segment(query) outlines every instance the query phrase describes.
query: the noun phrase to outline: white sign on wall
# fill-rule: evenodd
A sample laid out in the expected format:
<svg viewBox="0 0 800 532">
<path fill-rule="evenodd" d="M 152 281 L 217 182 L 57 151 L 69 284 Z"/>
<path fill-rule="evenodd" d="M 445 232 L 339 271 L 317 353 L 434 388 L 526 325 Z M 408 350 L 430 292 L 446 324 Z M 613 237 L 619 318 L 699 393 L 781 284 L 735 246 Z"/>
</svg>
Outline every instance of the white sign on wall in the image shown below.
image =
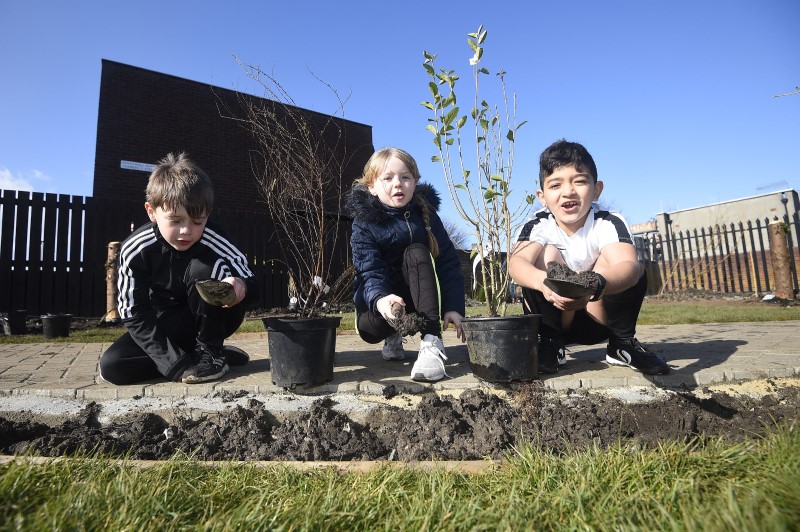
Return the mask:
<svg viewBox="0 0 800 532">
<path fill-rule="evenodd" d="M 151 172 L 155 169 L 156 165 L 152 164 L 122 160 L 121 159 L 120 166 L 123 169 L 127 169 L 147 172 Z"/>
</svg>

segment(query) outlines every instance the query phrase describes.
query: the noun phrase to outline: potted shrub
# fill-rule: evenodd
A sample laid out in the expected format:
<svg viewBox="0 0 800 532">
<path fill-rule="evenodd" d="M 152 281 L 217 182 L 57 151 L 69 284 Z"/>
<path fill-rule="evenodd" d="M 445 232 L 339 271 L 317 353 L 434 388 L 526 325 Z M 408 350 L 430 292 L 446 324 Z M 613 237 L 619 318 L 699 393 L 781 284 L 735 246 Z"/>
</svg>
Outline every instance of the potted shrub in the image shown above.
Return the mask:
<svg viewBox="0 0 800 532">
<path fill-rule="evenodd" d="M 290 306 L 282 315 L 262 319 L 268 334 L 272 379 L 274 384 L 286 387 L 320 384 L 332 380 L 336 333 L 341 318 L 326 316 L 328 310 L 348 297 L 351 289 L 352 268 L 337 272 L 342 257 L 336 254 L 338 243 L 347 236 L 340 217 L 342 203 L 343 179 L 347 161 L 342 126 L 334 116 L 325 116 L 297 107 L 288 93 L 274 77 L 253 66 L 240 63 L 245 73 L 263 89 L 268 99 L 260 100 L 240 96 L 239 103 L 244 112 L 241 122 L 252 134 L 258 147 L 251 155 L 251 162 L 260 193 L 275 224 L 275 240 L 290 274 L 289 286 Z M 342 109 L 342 101 L 334 89 L 328 86 L 336 96 Z"/>
<path fill-rule="evenodd" d="M 516 123 L 516 96 L 507 94 L 504 70 L 497 73 L 498 86 L 495 91 L 502 103 L 493 106 L 481 93 L 482 82 L 491 72 L 481 65 L 487 33 L 481 24 L 476 32 L 467 34 L 472 56 L 469 60 L 472 70 L 473 90 L 469 101 L 471 105 L 468 111 L 462 111 L 456 89 L 460 77 L 455 70 L 436 67 L 436 54 L 425 52 L 423 66 L 430 79 L 428 85 L 433 100 L 421 103 L 432 112 L 427 129 L 432 133 L 437 152 L 431 160 L 440 162 L 450 195 L 461 218 L 470 225 L 477 242 L 473 249 L 473 256 L 478 262 L 478 275 L 488 309 L 489 316 L 463 319 L 472 371 L 479 377 L 494 382 L 508 382 L 516 380 L 530 380 L 536 377 L 539 315 L 506 316 L 510 295 L 511 280 L 506 265 L 517 226 L 523 221 L 533 203 L 534 195 L 525 194 L 517 203 L 511 197 L 517 133 L 525 122 Z"/>
</svg>

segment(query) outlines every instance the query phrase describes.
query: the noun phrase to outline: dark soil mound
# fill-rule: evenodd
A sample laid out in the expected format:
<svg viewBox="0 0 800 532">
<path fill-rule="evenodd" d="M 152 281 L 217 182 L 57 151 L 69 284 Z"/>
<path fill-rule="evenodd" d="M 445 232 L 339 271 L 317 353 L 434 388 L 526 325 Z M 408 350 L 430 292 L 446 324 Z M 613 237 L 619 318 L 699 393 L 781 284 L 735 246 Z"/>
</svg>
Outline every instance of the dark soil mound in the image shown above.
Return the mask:
<svg viewBox="0 0 800 532">
<path fill-rule="evenodd" d="M 469 390 L 456 399 L 432 395 L 424 398 L 414 410 L 387 406 L 375 409 L 362 424 L 335 410 L 331 399 L 318 399 L 308 410 L 289 415 L 279 421 L 258 401 L 251 398 L 246 407 L 236 406 L 222 414 L 194 420 L 180 418 L 172 423 L 150 412 L 102 427 L 98 421 L 100 407 L 92 402 L 78 416 L 54 427 L 34 422 L 14 422 L 0 417 L 0 453 L 60 456 L 98 452 L 105 455 L 146 459 L 167 459 L 180 452 L 205 460 L 430 460 L 463 460 L 499 457 L 524 441 L 553 452 L 597 446 L 606 447 L 620 441 L 647 448 L 665 442 L 701 443 L 707 438 L 720 438 L 735 441 L 759 436 L 776 427 L 796 425 L 800 419 L 800 387 L 778 386 L 768 381 L 772 390 L 759 398 L 721 393 L 676 393 L 664 400 L 636 403 L 625 402 L 597 393 L 558 393 L 544 390 L 540 382 L 522 386 L 508 400 L 491 393 Z"/>
</svg>

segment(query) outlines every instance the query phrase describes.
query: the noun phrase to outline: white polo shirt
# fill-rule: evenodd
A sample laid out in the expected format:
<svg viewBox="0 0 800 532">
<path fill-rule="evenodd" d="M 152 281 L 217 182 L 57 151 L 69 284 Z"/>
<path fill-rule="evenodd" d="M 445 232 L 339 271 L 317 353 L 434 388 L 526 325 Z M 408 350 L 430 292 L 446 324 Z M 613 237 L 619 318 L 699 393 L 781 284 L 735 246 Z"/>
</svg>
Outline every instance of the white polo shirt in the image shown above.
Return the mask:
<svg viewBox="0 0 800 532">
<path fill-rule="evenodd" d="M 570 236 L 559 226 L 551 212 L 545 208 L 534 213 L 520 229 L 516 241 L 521 242 L 531 241 L 546 246 L 553 246 L 560 250 L 566 265 L 576 272 L 591 270 L 600 254 L 601 249 L 609 244 L 621 242 L 633 244 L 630 228 L 624 218 L 618 213 L 601 210 L 597 204 L 593 204 L 584 224 L 580 229 Z"/>
</svg>

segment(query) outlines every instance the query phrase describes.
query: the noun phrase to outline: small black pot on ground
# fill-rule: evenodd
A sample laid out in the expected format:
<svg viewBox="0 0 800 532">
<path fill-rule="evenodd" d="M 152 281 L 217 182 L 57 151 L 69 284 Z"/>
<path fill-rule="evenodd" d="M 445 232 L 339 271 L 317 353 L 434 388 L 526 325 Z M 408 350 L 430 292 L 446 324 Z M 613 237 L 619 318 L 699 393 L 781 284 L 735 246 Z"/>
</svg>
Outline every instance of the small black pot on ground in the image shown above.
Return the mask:
<svg viewBox="0 0 800 532">
<path fill-rule="evenodd" d="M 341 317 L 324 317 L 303 319 L 270 317 L 261 319 L 267 331 L 272 381 L 275 385 L 287 388 L 293 388 L 298 385 L 313 386 L 329 382 L 333 377 L 336 336 L 336 330 L 340 322 Z"/>
<path fill-rule="evenodd" d="M 539 314 L 498 317 L 466 318 L 461 322 L 466 336 L 471 371 L 476 377 L 492 383 L 509 383 L 515 381 L 527 382 L 536 379 L 538 375 L 538 330 L 541 318 Z"/>
<path fill-rule="evenodd" d="M 41 316 L 43 337 L 47 339 L 51 339 L 69 336 L 72 314 L 49 314 Z"/>
</svg>

